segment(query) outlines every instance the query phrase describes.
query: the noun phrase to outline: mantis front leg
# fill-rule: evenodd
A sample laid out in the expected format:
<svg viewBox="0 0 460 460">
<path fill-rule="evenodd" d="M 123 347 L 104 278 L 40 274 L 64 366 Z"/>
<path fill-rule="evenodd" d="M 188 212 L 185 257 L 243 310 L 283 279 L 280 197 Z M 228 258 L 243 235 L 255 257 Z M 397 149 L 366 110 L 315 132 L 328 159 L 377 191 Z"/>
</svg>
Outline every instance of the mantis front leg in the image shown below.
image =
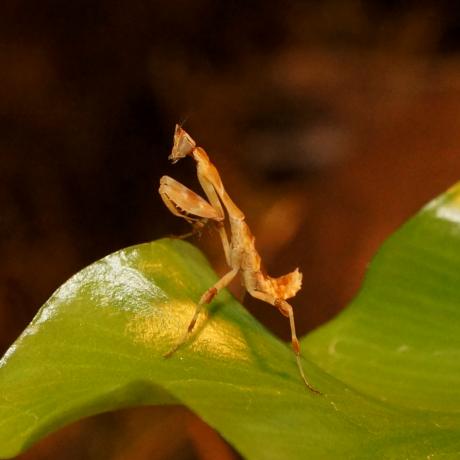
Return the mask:
<svg viewBox="0 0 460 460">
<path fill-rule="evenodd" d="M 183 218 L 192 224 L 197 221 L 211 219 L 217 221 L 221 221 L 224 217 L 212 206 L 203 198 L 176 180 L 168 176 L 163 176 L 160 181 L 159 193 L 165 204 L 172 213 L 177 216 Z"/>
<path fill-rule="evenodd" d="M 211 184 L 210 184 L 198 175 L 198 177 L 210 202 L 207 201 L 197 194 L 176 180 L 168 176 L 163 176 L 160 180 L 160 186 L 159 191 L 160 195 L 168 209 L 175 215 L 184 219 L 195 227 L 204 227 L 209 219 L 215 222 L 224 250 L 227 263 L 230 266 L 230 247 L 226 231 L 223 222 L 225 215 L 219 200 Z"/>
</svg>

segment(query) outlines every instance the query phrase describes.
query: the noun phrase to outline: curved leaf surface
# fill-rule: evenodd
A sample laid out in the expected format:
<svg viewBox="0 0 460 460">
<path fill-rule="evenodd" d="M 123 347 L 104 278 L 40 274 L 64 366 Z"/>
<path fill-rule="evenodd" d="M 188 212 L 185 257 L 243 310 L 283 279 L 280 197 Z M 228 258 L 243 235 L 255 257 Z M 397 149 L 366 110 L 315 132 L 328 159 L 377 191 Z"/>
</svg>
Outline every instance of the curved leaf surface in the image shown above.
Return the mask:
<svg viewBox="0 0 460 460">
<path fill-rule="evenodd" d="M 305 369 L 313 384 L 325 394 L 320 397 L 306 390 L 301 381 L 290 348 L 272 336 L 224 290 L 211 305 L 208 318 L 200 321 L 195 338 L 168 360 L 161 358 L 183 332 L 190 319 L 197 298 L 217 279 L 205 259 L 192 245 L 176 240 L 162 240 L 121 250 L 85 268 L 56 291 L 0 362 L 0 458 L 11 458 L 42 436 L 66 423 L 91 414 L 136 404 L 185 404 L 213 426 L 248 459 L 361 458 L 458 458 L 460 450 L 460 311 L 460 190 L 457 186 L 429 205 L 386 242 L 374 260 L 361 292 L 349 308 L 335 320 L 304 339 Z"/>
</svg>

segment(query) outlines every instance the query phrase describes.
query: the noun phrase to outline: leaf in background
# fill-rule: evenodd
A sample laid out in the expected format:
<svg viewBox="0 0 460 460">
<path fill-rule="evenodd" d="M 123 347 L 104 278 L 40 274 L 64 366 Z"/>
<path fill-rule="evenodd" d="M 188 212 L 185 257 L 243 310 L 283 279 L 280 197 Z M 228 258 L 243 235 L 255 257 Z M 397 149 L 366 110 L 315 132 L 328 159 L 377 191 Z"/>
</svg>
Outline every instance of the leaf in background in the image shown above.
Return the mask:
<svg viewBox="0 0 460 460">
<path fill-rule="evenodd" d="M 460 414 L 460 184 L 428 205 L 389 239 L 381 248 L 372 263 L 361 292 L 342 314 L 325 326 L 304 339 L 304 346 L 308 348 L 314 361 L 323 368 L 359 391 L 396 406 L 412 409 Z"/>
<path fill-rule="evenodd" d="M 322 397 L 307 391 L 300 380 L 291 349 L 272 336 L 224 290 L 210 308 L 209 319 L 200 321 L 196 338 L 167 360 L 161 358 L 186 328 L 199 295 L 217 279 L 204 258 L 193 246 L 178 240 L 162 240 L 125 249 L 96 262 L 74 276 L 55 293 L 0 362 L 0 458 L 10 458 L 47 433 L 77 418 L 130 405 L 183 403 L 195 411 L 249 459 L 360 458 L 458 458 L 460 450 L 460 187 L 455 187 L 429 205 L 386 242 L 373 263 L 361 292 L 346 312 L 304 340 L 306 372 L 313 384 L 325 393 Z"/>
</svg>

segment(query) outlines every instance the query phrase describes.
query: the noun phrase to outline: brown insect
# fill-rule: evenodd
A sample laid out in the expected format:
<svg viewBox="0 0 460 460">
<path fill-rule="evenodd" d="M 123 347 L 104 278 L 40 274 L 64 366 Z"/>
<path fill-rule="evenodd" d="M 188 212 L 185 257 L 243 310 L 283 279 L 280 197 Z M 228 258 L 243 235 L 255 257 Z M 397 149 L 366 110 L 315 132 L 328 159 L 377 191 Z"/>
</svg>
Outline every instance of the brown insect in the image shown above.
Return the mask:
<svg viewBox="0 0 460 460">
<path fill-rule="evenodd" d="M 300 344 L 296 335 L 293 308 L 286 300 L 294 296 L 301 289 L 302 275 L 298 269 L 277 278 L 270 277 L 262 269 L 260 256 L 255 247 L 255 239 L 246 223 L 244 214 L 234 203 L 224 188 L 220 175 L 204 150 L 196 145 L 195 141 L 180 126 L 176 125 L 172 152 L 169 158 L 174 163 L 189 155 L 196 161 L 197 175 L 208 201 L 169 176 L 163 176 L 160 180 L 159 192 L 165 204 L 173 214 L 186 220 L 198 231 L 211 221 L 216 226 L 223 245 L 226 261 L 231 270 L 201 296 L 187 330 L 181 340 L 164 357 L 170 356 L 189 339 L 203 306 L 210 303 L 220 290 L 226 287 L 239 272 L 241 275 L 243 284 L 250 295 L 274 306 L 285 316 L 289 318 L 292 344 L 300 374 L 306 386 L 315 393 L 321 393 L 309 383 L 304 373 L 301 361 Z M 224 224 L 225 216 L 224 207 L 228 215 L 231 237 L 229 241 Z"/>
</svg>

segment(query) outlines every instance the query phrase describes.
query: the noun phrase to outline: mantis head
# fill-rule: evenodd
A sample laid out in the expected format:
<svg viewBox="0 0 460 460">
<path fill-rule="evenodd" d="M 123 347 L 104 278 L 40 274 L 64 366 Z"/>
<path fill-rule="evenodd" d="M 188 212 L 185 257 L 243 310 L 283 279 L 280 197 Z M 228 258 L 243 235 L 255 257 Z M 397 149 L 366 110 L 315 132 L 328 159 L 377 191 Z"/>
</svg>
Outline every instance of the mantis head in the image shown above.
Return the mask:
<svg viewBox="0 0 460 460">
<path fill-rule="evenodd" d="M 174 163 L 175 163 L 186 156 L 192 153 L 196 146 L 195 142 L 186 131 L 182 129 L 180 125 L 176 124 L 175 129 L 174 137 L 174 141 L 172 151 L 168 158 Z"/>
</svg>

